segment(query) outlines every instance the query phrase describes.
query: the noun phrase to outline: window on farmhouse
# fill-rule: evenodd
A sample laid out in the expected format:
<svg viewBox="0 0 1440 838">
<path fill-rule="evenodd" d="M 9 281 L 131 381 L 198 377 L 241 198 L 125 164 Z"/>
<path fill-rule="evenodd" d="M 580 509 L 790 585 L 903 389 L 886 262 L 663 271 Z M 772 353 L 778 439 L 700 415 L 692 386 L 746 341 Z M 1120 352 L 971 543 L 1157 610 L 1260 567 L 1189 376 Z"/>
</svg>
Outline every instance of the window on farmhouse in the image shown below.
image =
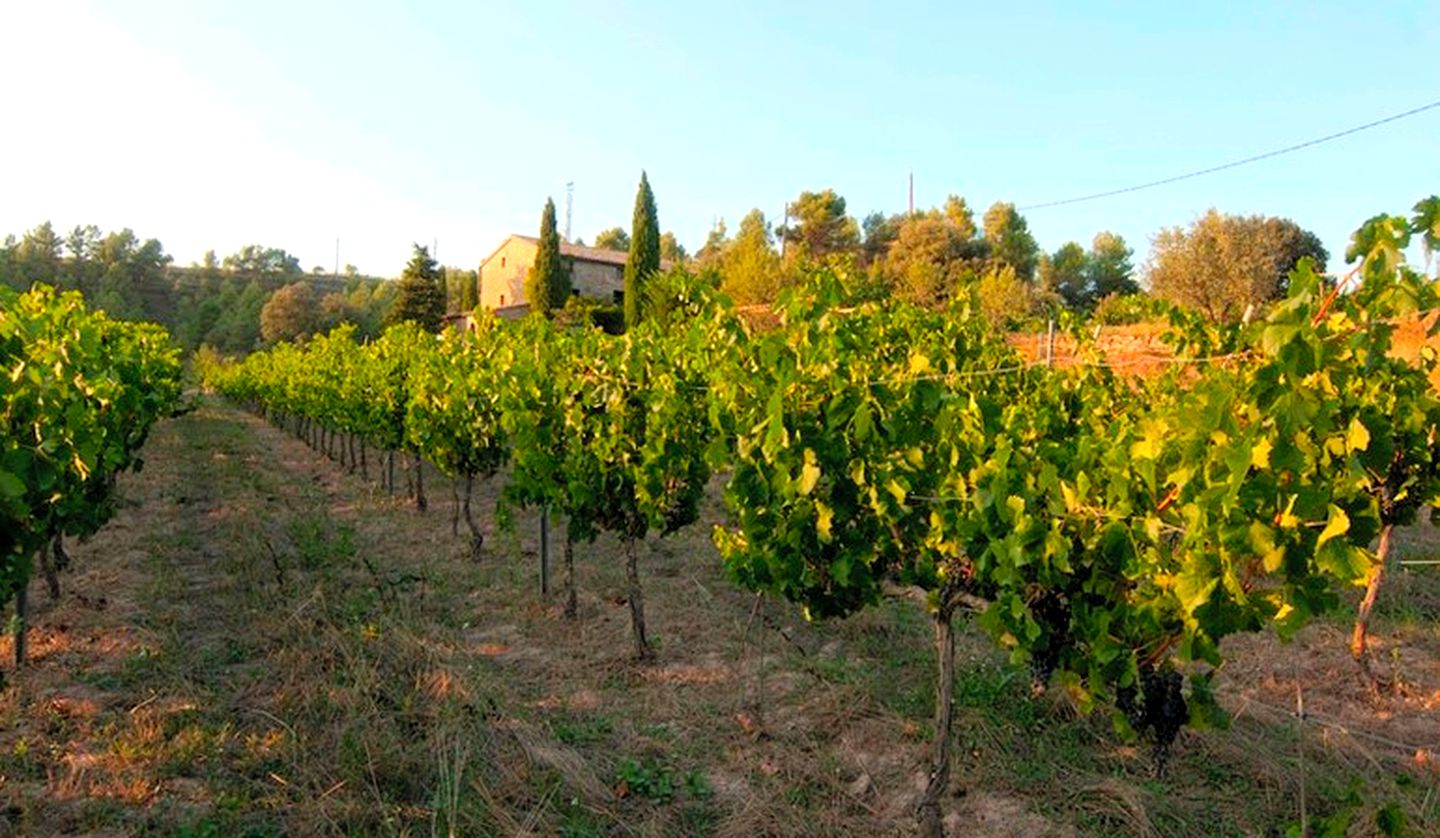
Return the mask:
<svg viewBox="0 0 1440 838">
<path fill-rule="evenodd" d="M 623 305 L 624 292 L 620 290 L 612 291 L 612 300 L 615 305 Z"/>
</svg>

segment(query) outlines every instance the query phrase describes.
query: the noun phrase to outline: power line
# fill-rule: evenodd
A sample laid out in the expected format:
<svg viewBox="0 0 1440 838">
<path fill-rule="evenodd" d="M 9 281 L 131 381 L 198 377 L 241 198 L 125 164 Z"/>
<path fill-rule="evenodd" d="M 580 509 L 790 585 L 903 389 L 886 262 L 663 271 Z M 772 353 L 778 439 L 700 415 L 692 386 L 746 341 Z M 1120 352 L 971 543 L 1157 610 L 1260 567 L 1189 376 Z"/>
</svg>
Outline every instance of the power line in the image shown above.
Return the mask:
<svg viewBox="0 0 1440 838">
<path fill-rule="evenodd" d="M 1020 211 L 1035 210 L 1095 200 L 1161 186 L 1245 165 L 1266 159 L 1287 154 L 1373 128 L 1440 107 L 1440 99 L 1410 110 L 1308 141 L 1234 161 L 1179 175 L 1119 189 L 1065 199 L 1019 207 Z"/>
</svg>

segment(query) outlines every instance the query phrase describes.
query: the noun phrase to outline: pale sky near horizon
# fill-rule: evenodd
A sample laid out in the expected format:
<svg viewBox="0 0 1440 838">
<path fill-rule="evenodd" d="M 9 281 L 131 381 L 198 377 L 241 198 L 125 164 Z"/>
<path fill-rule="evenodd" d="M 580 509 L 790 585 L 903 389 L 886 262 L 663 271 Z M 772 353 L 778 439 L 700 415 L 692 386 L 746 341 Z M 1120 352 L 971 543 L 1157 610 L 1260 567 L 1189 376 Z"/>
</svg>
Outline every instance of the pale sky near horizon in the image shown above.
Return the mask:
<svg viewBox="0 0 1440 838">
<path fill-rule="evenodd" d="M 148 2 L 0 1 L 0 75 L 5 93 L 0 155 L 8 166 L 0 193 L 0 237 L 50 220 L 62 231 L 87 223 L 158 238 L 180 264 L 252 243 L 284 247 L 308 268 L 349 262 L 369 274 L 396 275 L 414 243 L 436 243 L 442 263 L 472 267 L 509 232 L 535 233 L 544 199 L 553 196 L 563 219 L 566 181 L 575 182 L 573 234 L 588 241 L 605 226 L 628 226 L 640 170 L 648 170 L 662 221 L 693 253 L 718 217 L 731 226 L 756 205 L 773 221 L 802 189 L 836 188 L 854 216 L 903 211 L 911 171 L 919 209 L 963 194 L 978 214 L 996 199 L 1031 205 L 1160 179 L 1305 141 L 1440 99 L 1440 8 L 1432 2 L 1204 3 L 660 3 Z M 1156 230 L 1187 223 L 1207 209 L 1286 216 L 1321 236 L 1338 268 L 1349 232 L 1376 212 L 1400 212 L 1440 189 L 1440 108 L 1364 132 L 1245 167 L 1131 194 L 1024 213 L 1046 251 L 1110 228 L 1126 237 L 1141 263 Z"/>
</svg>

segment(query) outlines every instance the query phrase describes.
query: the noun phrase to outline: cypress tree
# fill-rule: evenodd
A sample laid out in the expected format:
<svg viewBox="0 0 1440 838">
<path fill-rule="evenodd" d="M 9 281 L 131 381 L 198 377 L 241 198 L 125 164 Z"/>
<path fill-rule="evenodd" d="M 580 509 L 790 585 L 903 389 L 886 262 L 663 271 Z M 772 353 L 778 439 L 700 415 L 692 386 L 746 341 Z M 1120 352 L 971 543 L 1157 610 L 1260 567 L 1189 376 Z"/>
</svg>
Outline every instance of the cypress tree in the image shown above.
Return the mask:
<svg viewBox="0 0 1440 838">
<path fill-rule="evenodd" d="M 642 318 L 643 298 L 643 285 L 646 279 L 660 269 L 660 234 L 654 197 L 646 173 L 642 171 L 634 209 L 629 252 L 624 273 L 624 313 L 627 328 L 635 326 Z"/>
<path fill-rule="evenodd" d="M 437 262 L 431 257 L 428 248 L 415 244 L 411 259 L 405 268 L 397 285 L 396 298 L 386 318 L 386 325 L 407 321 L 415 321 L 428 331 L 439 332 L 445 312 L 446 296 Z"/>
<path fill-rule="evenodd" d="M 570 277 L 561 256 L 560 243 L 556 223 L 556 211 L 553 201 L 548 197 L 542 214 L 538 247 L 534 265 L 527 271 L 524 291 L 532 312 L 548 316 L 551 310 L 564 307 L 570 294 Z"/>
<path fill-rule="evenodd" d="M 478 277 L 476 273 L 468 270 L 461 272 L 460 312 L 467 313 L 473 311 L 477 303 L 477 291 Z"/>
</svg>

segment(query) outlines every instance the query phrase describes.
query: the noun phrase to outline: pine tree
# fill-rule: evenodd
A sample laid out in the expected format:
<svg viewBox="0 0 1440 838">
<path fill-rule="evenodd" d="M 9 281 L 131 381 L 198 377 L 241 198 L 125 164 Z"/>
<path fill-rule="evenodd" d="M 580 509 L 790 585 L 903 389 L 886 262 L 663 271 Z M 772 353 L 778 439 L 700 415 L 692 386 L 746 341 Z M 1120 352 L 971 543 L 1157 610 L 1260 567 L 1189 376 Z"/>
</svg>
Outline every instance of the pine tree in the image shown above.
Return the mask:
<svg viewBox="0 0 1440 838">
<path fill-rule="evenodd" d="M 524 292 L 532 312 L 548 316 L 551 310 L 564 307 L 570 294 L 570 276 L 561 256 L 560 241 L 556 224 L 556 212 L 553 200 L 547 198 L 542 214 L 538 247 L 534 265 L 527 271 Z"/>
<path fill-rule="evenodd" d="M 441 282 L 441 273 L 437 263 L 430 255 L 428 248 L 416 244 L 410 261 L 405 268 L 398 283 L 396 298 L 386 319 L 386 325 L 413 320 L 429 331 L 438 332 L 442 323 L 446 305 L 445 290 Z"/>
<path fill-rule="evenodd" d="M 624 273 L 624 310 L 626 326 L 630 328 L 638 324 L 642 316 L 643 282 L 660 268 L 660 234 L 654 197 L 646 175 L 643 171 L 637 193 L 633 217 L 629 252 Z"/>
</svg>

